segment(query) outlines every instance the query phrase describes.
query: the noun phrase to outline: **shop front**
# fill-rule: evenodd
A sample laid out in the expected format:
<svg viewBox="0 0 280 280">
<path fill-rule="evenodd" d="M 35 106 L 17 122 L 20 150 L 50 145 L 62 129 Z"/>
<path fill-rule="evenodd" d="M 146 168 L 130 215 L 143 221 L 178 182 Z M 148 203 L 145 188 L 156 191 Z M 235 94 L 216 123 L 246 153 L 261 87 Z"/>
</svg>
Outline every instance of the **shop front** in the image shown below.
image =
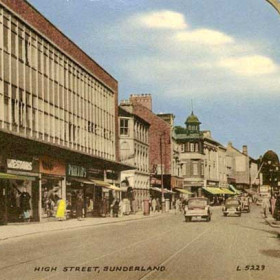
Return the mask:
<svg viewBox="0 0 280 280">
<path fill-rule="evenodd" d="M 40 206 L 41 210 L 41 219 L 47 218 L 56 217 L 57 201 L 62 198 L 64 201 L 66 198 L 66 168 L 65 163 L 61 160 L 52 158 L 47 156 L 39 157 L 39 170 L 41 174 L 41 186 L 40 190 L 41 204 Z"/>
<path fill-rule="evenodd" d="M 5 224 L 13 222 L 22 222 L 39 221 L 39 196 L 38 163 L 30 156 L 19 156 L 21 155 L 14 156 L 10 154 L 8 155 L 2 155 L 0 159 L 0 165 L 1 169 L 0 176 L 0 224 Z"/>
</svg>

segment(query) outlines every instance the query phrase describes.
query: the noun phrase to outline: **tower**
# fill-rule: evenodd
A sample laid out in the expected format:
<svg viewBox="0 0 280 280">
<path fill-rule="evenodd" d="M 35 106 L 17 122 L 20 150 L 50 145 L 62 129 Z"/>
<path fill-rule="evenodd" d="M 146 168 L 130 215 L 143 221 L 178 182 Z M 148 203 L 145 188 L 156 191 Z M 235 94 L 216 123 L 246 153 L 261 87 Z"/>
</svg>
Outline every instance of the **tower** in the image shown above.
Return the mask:
<svg viewBox="0 0 280 280">
<path fill-rule="evenodd" d="M 189 118 L 187 118 L 185 123 L 186 125 L 187 134 L 199 134 L 200 130 L 200 125 L 201 123 L 196 115 L 194 115 L 193 110 L 191 114 L 191 115 L 187 117 Z"/>
</svg>

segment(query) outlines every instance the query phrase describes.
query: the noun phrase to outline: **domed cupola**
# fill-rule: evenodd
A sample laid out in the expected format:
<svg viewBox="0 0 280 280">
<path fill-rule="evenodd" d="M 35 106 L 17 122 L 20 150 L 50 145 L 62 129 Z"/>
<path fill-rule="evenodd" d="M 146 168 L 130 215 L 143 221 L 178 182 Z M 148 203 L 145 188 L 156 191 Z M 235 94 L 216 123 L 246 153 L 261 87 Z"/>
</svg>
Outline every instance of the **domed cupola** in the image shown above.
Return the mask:
<svg viewBox="0 0 280 280">
<path fill-rule="evenodd" d="M 196 115 L 194 115 L 193 110 L 190 116 L 189 115 L 185 122 L 187 131 L 188 134 L 197 133 L 201 132 L 200 131 L 200 125 L 201 123 Z"/>
</svg>

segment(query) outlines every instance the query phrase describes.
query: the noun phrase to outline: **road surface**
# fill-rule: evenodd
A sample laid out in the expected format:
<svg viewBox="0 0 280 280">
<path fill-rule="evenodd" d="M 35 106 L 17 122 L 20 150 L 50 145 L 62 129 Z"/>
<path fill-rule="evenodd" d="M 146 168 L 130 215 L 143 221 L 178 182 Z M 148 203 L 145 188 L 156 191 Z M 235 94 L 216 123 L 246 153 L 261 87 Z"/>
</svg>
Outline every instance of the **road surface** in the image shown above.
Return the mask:
<svg viewBox="0 0 280 280">
<path fill-rule="evenodd" d="M 4 280 L 91 279 L 89 280 L 110 279 L 129 280 L 133 279 L 158 280 L 179 280 L 183 279 L 196 280 L 203 279 L 212 280 L 267 279 L 271 280 L 280 278 L 280 244 L 274 229 L 266 225 L 260 213 L 260 207 L 253 206 L 251 213 L 245 213 L 240 217 L 222 217 L 221 207 L 213 208 L 212 222 L 198 221 L 186 223 L 182 215 L 160 215 L 152 218 L 128 222 L 40 234 L 18 238 L 0 242 L 0 279 Z"/>
</svg>

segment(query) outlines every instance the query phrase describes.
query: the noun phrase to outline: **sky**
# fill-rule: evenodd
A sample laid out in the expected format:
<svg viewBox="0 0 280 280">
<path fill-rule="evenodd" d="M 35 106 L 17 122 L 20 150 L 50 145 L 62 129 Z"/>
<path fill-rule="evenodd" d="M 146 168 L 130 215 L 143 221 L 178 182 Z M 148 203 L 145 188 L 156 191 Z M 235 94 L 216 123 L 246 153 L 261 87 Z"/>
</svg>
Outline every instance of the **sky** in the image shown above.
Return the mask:
<svg viewBox="0 0 280 280">
<path fill-rule="evenodd" d="M 153 112 L 158 113 L 173 113 L 175 117 L 175 125 L 183 125 L 192 108 L 201 122 L 201 130 L 210 130 L 214 139 L 224 145 L 231 141 L 236 148 L 241 150 L 243 145 L 247 145 L 250 156 L 257 158 L 268 150 L 280 151 L 280 131 L 279 127 L 280 115 L 280 50 L 279 46 L 280 16 L 265 0 L 206 0 L 202 1 L 192 0 L 28 0 L 31 4 L 115 78 L 119 84 L 119 100 L 126 99 L 133 93 L 151 93 L 153 98 Z"/>
</svg>

